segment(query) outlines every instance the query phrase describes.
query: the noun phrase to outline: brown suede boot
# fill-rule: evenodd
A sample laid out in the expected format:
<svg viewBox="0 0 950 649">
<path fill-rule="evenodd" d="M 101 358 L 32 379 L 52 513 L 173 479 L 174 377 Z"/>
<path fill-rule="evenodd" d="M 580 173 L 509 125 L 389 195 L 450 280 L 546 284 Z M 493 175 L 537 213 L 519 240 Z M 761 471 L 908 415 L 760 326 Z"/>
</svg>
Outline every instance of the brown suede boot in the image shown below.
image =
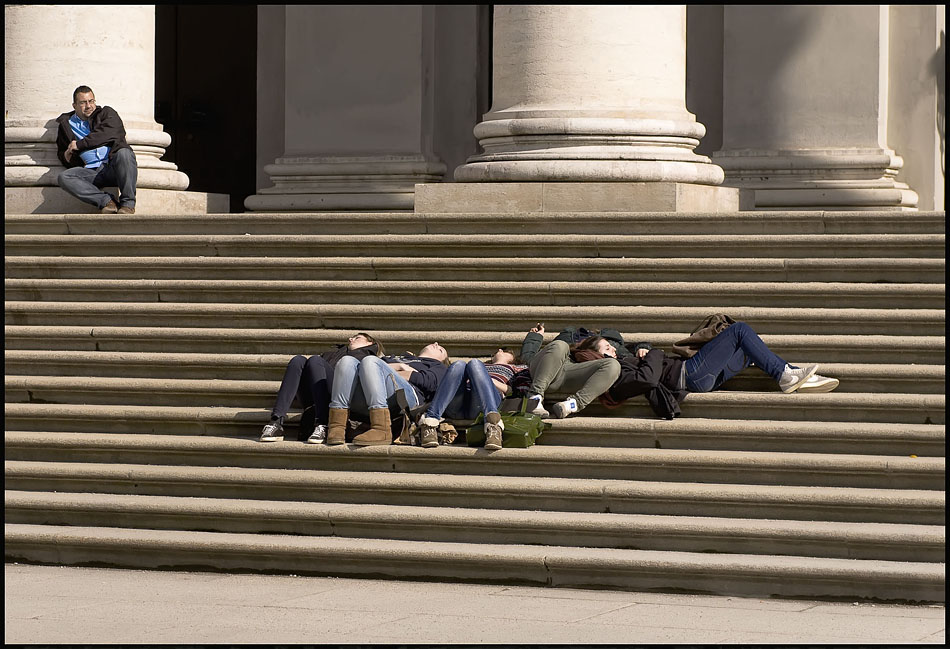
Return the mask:
<svg viewBox="0 0 950 649">
<path fill-rule="evenodd" d="M 360 446 L 381 445 L 388 445 L 392 443 L 392 434 L 390 412 L 388 408 L 371 408 L 369 411 L 371 428 L 365 432 L 353 438 L 353 443 Z"/>
<path fill-rule="evenodd" d="M 328 445 L 337 445 L 345 443 L 345 439 L 346 427 L 348 419 L 348 409 L 344 408 L 329 408 L 329 414 L 328 433 L 326 443 Z"/>
</svg>

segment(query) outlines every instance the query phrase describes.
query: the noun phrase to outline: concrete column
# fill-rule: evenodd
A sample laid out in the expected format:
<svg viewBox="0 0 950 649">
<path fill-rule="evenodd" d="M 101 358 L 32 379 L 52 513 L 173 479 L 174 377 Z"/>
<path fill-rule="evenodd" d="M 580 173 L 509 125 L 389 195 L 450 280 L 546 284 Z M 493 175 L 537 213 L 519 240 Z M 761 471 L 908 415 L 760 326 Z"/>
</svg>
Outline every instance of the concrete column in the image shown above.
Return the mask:
<svg viewBox="0 0 950 649">
<path fill-rule="evenodd" d="M 723 148 L 712 157 L 726 172 L 726 185 L 754 190 L 756 209 L 914 209 L 918 196 L 895 178 L 904 163 L 887 144 L 888 68 L 888 6 L 872 5 L 726 5 L 724 12 Z"/>
<path fill-rule="evenodd" d="M 723 170 L 693 151 L 706 131 L 685 106 L 686 44 L 686 6 L 639 6 L 495 5 L 493 56 L 493 105 L 473 131 L 485 151 L 454 171 L 457 182 L 486 182 L 565 181 L 569 182 L 660 181 L 717 185 L 723 181 Z"/>
<path fill-rule="evenodd" d="M 154 76 L 155 10 L 153 5 L 81 5 L 59 6 L 33 5 L 6 5 L 5 10 L 5 183 L 8 210 L 44 211 L 29 207 L 41 194 L 24 189 L 57 186 L 56 177 L 63 169 L 56 156 L 56 117 L 72 109 L 72 91 L 81 84 L 93 88 L 98 104 L 114 107 L 122 117 L 127 133 L 127 140 L 135 152 L 139 166 L 138 187 L 168 190 L 182 190 L 188 187 L 188 179 L 173 163 L 160 160 L 171 140 L 154 119 Z M 71 199 L 78 206 L 85 205 L 63 193 L 63 201 L 46 191 L 41 202 L 59 204 Z M 9 188 L 24 188 L 19 193 Z"/>
<path fill-rule="evenodd" d="M 415 183 L 441 181 L 446 166 L 434 155 L 432 146 L 434 6 L 375 6 L 287 5 L 285 11 L 284 154 L 263 169 L 273 184 L 245 200 L 246 208 L 259 211 L 320 210 L 412 210 Z"/>
</svg>

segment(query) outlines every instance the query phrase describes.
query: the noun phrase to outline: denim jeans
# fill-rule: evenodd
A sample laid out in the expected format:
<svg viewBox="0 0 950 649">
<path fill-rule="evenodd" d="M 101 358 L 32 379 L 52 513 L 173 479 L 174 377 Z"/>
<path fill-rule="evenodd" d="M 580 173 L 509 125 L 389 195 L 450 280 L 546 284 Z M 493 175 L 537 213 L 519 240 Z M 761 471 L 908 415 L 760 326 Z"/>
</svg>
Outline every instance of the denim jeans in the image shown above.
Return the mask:
<svg viewBox="0 0 950 649">
<path fill-rule="evenodd" d="M 453 362 L 440 382 L 432 402 L 424 415 L 441 420 L 444 415 L 451 419 L 474 419 L 480 411 L 485 413 L 496 412 L 501 401 L 501 395 L 494 386 L 483 362 L 477 359 Z"/>
<path fill-rule="evenodd" d="M 752 328 L 744 322 L 737 322 L 721 332 L 713 339 L 701 347 L 697 354 L 685 361 L 686 387 L 691 392 L 706 392 L 713 391 L 752 363 L 778 381 L 784 370 L 786 362 L 770 350 Z"/>
<path fill-rule="evenodd" d="M 565 341 L 555 340 L 546 346 L 532 358 L 529 364 L 532 382 L 529 392 L 544 396 L 547 391 L 571 394 L 575 397 L 579 409 L 583 408 L 611 387 L 620 375 L 620 365 L 616 359 L 607 358 L 576 363 L 569 358 L 570 348 Z"/>
<path fill-rule="evenodd" d="M 304 408 L 313 406 L 314 410 L 315 424 L 328 424 L 328 410 L 330 398 L 330 389 L 333 379 L 333 369 L 319 354 L 309 358 L 299 355 L 291 359 L 286 368 L 271 415 L 272 418 L 285 417 L 295 397 Z"/>
<path fill-rule="evenodd" d="M 120 190 L 119 206 L 135 207 L 136 199 L 137 165 L 134 153 L 130 148 L 123 148 L 114 152 L 108 162 L 97 168 L 74 167 L 61 172 L 57 179 L 60 187 L 83 202 L 102 208 L 114 199 L 110 193 L 105 192 L 100 188 L 116 186 Z"/>
<path fill-rule="evenodd" d="M 388 408 L 390 399 L 398 390 L 403 389 L 410 408 L 419 405 L 418 397 L 414 388 L 407 380 L 401 377 L 378 356 L 366 356 L 361 361 L 351 356 L 345 356 L 339 360 L 334 369 L 334 377 L 329 407 L 349 409 L 356 412 L 365 413 L 370 409 Z"/>
</svg>

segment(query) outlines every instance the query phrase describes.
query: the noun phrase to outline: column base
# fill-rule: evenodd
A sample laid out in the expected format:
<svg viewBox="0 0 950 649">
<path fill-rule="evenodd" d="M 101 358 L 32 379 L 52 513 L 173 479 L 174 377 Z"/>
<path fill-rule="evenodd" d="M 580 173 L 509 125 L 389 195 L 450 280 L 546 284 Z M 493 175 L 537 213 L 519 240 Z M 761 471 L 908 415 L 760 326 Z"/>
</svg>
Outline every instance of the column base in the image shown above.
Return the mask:
<svg viewBox="0 0 950 649">
<path fill-rule="evenodd" d="M 136 214 L 181 215 L 220 213 L 227 213 L 230 209 L 230 197 L 226 194 L 156 189 L 136 188 Z M 58 187 L 5 187 L 5 212 L 11 214 L 82 214 L 97 213 L 98 209 L 77 199 Z M 114 192 L 116 188 L 106 188 Z"/>
<path fill-rule="evenodd" d="M 283 157 L 264 168 L 274 183 L 274 187 L 262 189 L 256 194 L 245 199 L 245 208 L 254 211 L 283 212 L 294 211 L 413 211 L 416 182 L 440 182 L 446 170 L 444 163 L 425 159 L 422 155 L 404 156 Z"/>
<path fill-rule="evenodd" d="M 488 183 L 416 184 L 415 209 L 416 213 L 480 213 L 497 214 L 530 213 L 631 212 L 668 212 L 727 213 L 752 208 L 750 195 L 736 188 L 668 182 L 618 182 L 596 183 L 541 182 L 513 183 L 494 182 Z"/>
<path fill-rule="evenodd" d="M 895 179 L 904 162 L 893 151 L 886 149 L 803 149 L 799 150 L 727 150 L 714 153 L 713 158 L 726 172 L 726 185 L 743 189 L 753 194 L 756 210 L 804 210 L 917 211 L 918 196 L 908 185 Z"/>
</svg>

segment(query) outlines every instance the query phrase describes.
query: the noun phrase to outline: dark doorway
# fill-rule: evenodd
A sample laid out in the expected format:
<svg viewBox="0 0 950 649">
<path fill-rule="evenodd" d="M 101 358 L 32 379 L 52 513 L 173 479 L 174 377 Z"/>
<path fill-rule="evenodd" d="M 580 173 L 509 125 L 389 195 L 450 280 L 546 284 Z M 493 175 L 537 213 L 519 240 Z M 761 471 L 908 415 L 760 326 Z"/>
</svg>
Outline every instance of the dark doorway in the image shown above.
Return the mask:
<svg viewBox="0 0 950 649">
<path fill-rule="evenodd" d="M 257 5 L 160 5 L 156 7 L 156 31 L 155 118 L 173 139 L 163 158 L 175 163 L 190 179 L 189 190 L 229 194 L 231 212 L 244 212 L 244 198 L 255 193 L 256 131 Z"/>
</svg>

